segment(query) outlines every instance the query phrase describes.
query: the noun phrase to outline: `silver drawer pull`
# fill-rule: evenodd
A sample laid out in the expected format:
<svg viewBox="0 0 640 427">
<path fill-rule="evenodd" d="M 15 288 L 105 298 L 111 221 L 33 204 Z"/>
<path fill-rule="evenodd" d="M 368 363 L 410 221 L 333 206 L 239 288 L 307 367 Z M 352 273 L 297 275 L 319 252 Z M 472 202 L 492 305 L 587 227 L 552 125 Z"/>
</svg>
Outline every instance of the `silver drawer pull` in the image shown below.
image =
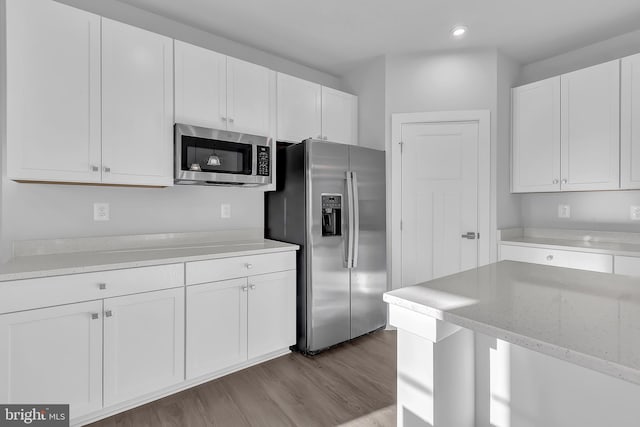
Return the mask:
<svg viewBox="0 0 640 427">
<path fill-rule="evenodd" d="M 100 290 L 106 290 L 106 286 L 107 287 L 106 283 L 99 283 L 98 286 Z"/>
<path fill-rule="evenodd" d="M 105 310 L 105 317 L 112 317 L 113 315 L 112 311 L 111 310 L 107 310 L 106 312 Z"/>
<path fill-rule="evenodd" d="M 553 255 L 548 255 L 546 258 L 547 261 L 552 261 L 554 259 Z"/>
<path fill-rule="evenodd" d="M 91 319 L 94 320 L 98 319 L 99 318 L 99 314 L 97 313 L 91 313 Z"/>
<path fill-rule="evenodd" d="M 245 264 L 245 267 L 248 269 L 252 269 L 253 267 L 253 265 L 249 263 Z"/>
<path fill-rule="evenodd" d="M 104 172 L 108 173 L 112 172 L 111 171 L 110 167 L 104 166 L 103 169 Z"/>
<path fill-rule="evenodd" d="M 91 171 L 96 172 L 98 172 L 99 171 L 99 167 L 96 165 L 91 165 L 90 167 Z"/>
<path fill-rule="evenodd" d="M 558 184 L 559 182 L 559 180 L 558 179 L 554 179 L 552 183 L 554 184 Z"/>
</svg>

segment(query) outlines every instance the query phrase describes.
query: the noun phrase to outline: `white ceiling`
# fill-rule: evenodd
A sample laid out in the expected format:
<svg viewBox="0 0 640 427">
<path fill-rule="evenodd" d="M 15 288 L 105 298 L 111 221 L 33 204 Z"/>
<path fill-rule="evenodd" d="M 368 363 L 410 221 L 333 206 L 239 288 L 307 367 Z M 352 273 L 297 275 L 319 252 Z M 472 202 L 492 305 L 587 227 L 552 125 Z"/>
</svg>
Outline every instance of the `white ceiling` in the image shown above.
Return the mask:
<svg viewBox="0 0 640 427">
<path fill-rule="evenodd" d="M 335 75 L 341 75 L 358 62 L 378 55 L 419 51 L 481 47 L 496 47 L 522 64 L 526 64 L 640 28 L 640 0 L 121 0 L 132 5 Z M 460 22 L 468 25 L 470 32 L 464 40 L 451 40 L 449 29 Z"/>
</svg>

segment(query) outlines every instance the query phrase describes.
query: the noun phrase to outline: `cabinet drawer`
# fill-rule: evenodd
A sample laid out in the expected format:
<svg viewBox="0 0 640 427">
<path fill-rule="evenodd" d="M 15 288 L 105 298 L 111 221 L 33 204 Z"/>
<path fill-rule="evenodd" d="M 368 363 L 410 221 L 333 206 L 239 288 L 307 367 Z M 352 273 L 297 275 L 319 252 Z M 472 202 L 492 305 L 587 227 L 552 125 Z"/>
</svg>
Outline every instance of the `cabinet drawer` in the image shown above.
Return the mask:
<svg viewBox="0 0 640 427">
<path fill-rule="evenodd" d="M 613 273 L 613 257 L 610 255 L 582 252 L 550 249 L 501 244 L 500 247 L 500 259 L 541 264 L 561 267 L 578 269 L 609 273 Z"/>
<path fill-rule="evenodd" d="M 211 260 L 191 262 L 186 264 L 186 281 L 187 285 L 217 281 L 247 276 L 295 269 L 296 265 L 295 252 L 281 252 L 268 254 L 234 257 Z"/>
<path fill-rule="evenodd" d="M 614 261 L 614 272 L 617 274 L 640 277 L 640 257 L 620 256 L 615 256 Z"/>
<path fill-rule="evenodd" d="M 0 313 L 4 313 L 58 305 L 81 301 L 86 301 L 123 295 L 182 286 L 184 285 L 184 264 L 172 264 L 159 266 L 136 268 L 70 275 L 20 280 L 0 283 Z"/>
</svg>

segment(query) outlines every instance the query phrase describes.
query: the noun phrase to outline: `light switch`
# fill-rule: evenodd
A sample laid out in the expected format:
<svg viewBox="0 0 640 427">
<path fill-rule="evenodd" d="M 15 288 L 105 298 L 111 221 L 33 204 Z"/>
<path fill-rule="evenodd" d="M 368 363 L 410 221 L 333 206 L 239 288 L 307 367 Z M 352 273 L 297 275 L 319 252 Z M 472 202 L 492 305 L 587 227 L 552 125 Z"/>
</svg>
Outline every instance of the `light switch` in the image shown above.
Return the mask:
<svg viewBox="0 0 640 427">
<path fill-rule="evenodd" d="M 570 218 L 570 206 L 565 204 L 561 204 L 559 205 L 558 206 L 558 217 L 561 218 Z"/>
<path fill-rule="evenodd" d="M 630 209 L 630 219 L 633 220 L 640 220 L 640 206 L 631 206 Z"/>
<path fill-rule="evenodd" d="M 229 204 L 221 204 L 221 218 L 231 218 L 231 205 Z"/>
<path fill-rule="evenodd" d="M 94 221 L 109 221 L 110 218 L 109 205 L 108 203 L 94 203 L 93 208 L 94 206 Z"/>
</svg>

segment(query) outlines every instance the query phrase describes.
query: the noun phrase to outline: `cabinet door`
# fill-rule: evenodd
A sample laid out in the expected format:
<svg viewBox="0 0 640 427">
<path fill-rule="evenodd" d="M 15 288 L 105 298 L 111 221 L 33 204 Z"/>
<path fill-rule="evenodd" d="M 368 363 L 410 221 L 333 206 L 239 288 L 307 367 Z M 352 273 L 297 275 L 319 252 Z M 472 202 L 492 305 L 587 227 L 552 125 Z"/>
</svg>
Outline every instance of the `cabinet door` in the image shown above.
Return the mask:
<svg viewBox="0 0 640 427">
<path fill-rule="evenodd" d="M 512 192 L 527 192 L 560 191 L 560 77 L 559 76 L 512 89 Z"/>
<path fill-rule="evenodd" d="M 233 131 L 265 136 L 269 136 L 270 108 L 270 80 L 273 76 L 271 71 L 267 68 L 233 58 L 227 57 L 227 128 Z"/>
<path fill-rule="evenodd" d="M 156 391 L 184 380 L 184 288 L 171 289 L 113 298 L 104 299 L 104 405 L 108 406 Z"/>
<path fill-rule="evenodd" d="M 248 358 L 250 359 L 283 349 L 295 344 L 296 338 L 296 279 L 295 270 L 249 277 L 248 326 Z"/>
<path fill-rule="evenodd" d="M 277 79 L 277 140 L 286 141 L 297 143 L 308 138 L 322 138 L 321 120 L 322 116 L 321 105 L 321 85 L 284 74 L 278 72 Z"/>
<path fill-rule="evenodd" d="M 188 379 L 222 370 L 247 360 L 247 283 L 246 278 L 243 278 L 191 286 L 187 287 L 186 367 Z"/>
<path fill-rule="evenodd" d="M 102 158 L 104 183 L 167 186 L 173 183 L 172 155 L 173 139 L 173 41 L 169 38 L 125 24 L 102 18 Z"/>
<path fill-rule="evenodd" d="M 620 98 L 619 89 L 619 61 L 617 60 L 569 73 L 561 76 L 561 167 L 562 175 L 561 190 L 598 190 L 619 189 L 620 180 L 619 171 L 620 125 L 619 102 Z"/>
<path fill-rule="evenodd" d="M 6 4 L 7 72 L 7 172 L 10 179 L 73 182 L 100 182 L 100 17 L 50 0 L 8 0 Z"/>
<path fill-rule="evenodd" d="M 175 122 L 217 129 L 225 129 L 227 120 L 226 105 L 226 56 L 212 51 L 176 40 L 174 45 L 175 53 Z"/>
<path fill-rule="evenodd" d="M 20 312 L 0 316 L 0 399 L 2 403 L 51 403 L 70 404 L 71 419 L 102 408 L 102 301 L 88 302 Z"/>
<path fill-rule="evenodd" d="M 323 139 L 334 142 L 357 145 L 357 98 L 356 96 L 326 87 L 322 87 L 322 133 Z"/>
<path fill-rule="evenodd" d="M 621 65 L 621 174 L 621 188 L 626 189 L 640 189 L 640 54 L 622 59 Z"/>
</svg>

